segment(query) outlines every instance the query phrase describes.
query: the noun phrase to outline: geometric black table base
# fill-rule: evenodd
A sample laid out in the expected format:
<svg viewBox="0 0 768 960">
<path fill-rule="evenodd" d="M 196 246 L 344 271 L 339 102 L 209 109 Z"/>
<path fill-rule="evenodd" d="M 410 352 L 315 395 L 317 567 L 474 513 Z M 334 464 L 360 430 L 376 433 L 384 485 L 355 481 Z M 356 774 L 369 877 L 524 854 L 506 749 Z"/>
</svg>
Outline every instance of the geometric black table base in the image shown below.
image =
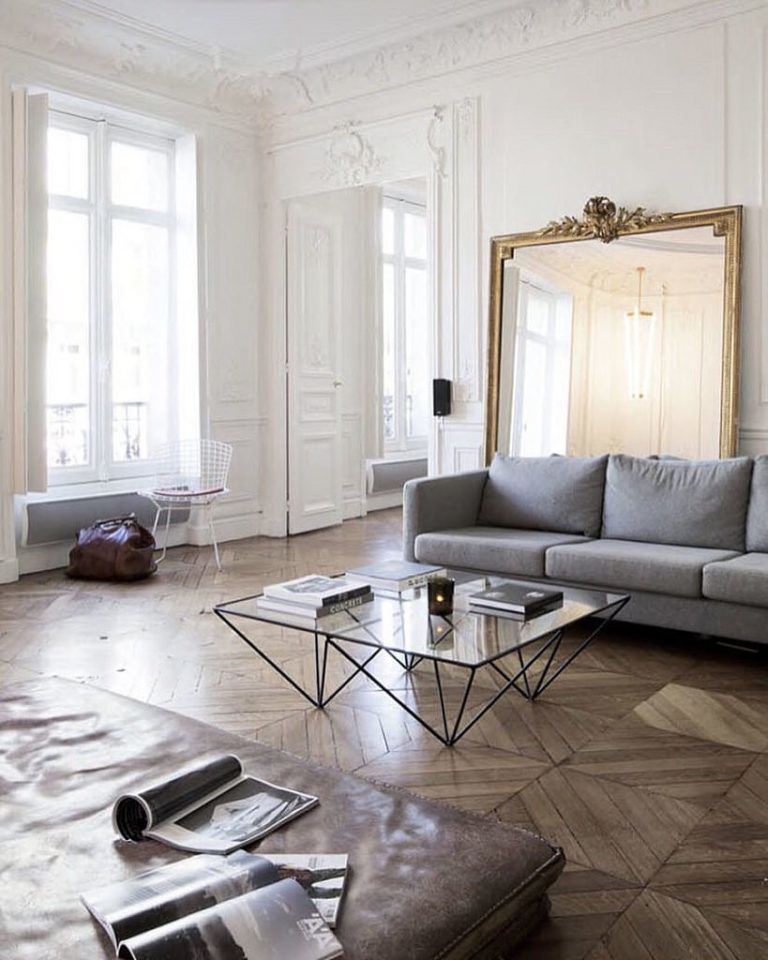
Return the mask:
<svg viewBox="0 0 768 960">
<path fill-rule="evenodd" d="M 451 665 L 469 671 L 456 716 L 449 722 L 441 666 L 446 662 L 426 651 L 419 655 L 396 651 L 362 638 L 326 634 L 318 630 L 310 631 L 314 637 L 315 682 L 313 690 L 307 690 L 237 626 L 226 605 L 213 610 L 230 628 L 298 692 L 317 708 L 325 708 L 357 675 L 363 675 L 447 747 L 456 744 L 511 688 L 530 701 L 536 700 L 606 627 L 631 599 L 623 594 L 600 609 L 603 616 L 593 630 L 570 654 L 558 660 L 557 656 L 566 632 L 565 626 L 537 638 L 532 643 L 503 651 L 478 664 L 451 661 Z M 443 729 L 437 729 L 379 679 L 369 668 L 381 653 L 386 653 L 410 673 L 424 660 L 431 660 Z M 492 670 L 503 680 L 503 684 L 465 721 L 467 706 L 477 673 L 486 667 Z M 332 692 L 325 691 L 329 648 L 355 668 Z M 372 648 L 372 652 L 361 661 L 356 660 L 345 647 L 347 643 Z M 452 624 L 446 619 L 446 631 L 434 647 L 450 639 Z M 514 657 L 518 660 L 514 667 L 504 669 L 501 664 Z M 526 658 L 528 646 L 539 648 Z M 543 662 L 541 670 L 533 669 Z"/>
</svg>

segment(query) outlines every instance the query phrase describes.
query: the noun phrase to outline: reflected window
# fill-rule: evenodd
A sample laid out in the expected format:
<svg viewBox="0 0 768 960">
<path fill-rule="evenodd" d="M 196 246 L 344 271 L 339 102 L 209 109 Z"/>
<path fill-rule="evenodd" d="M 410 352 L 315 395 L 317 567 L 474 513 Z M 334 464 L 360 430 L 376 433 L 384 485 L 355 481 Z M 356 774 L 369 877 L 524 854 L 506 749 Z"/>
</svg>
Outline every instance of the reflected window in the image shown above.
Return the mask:
<svg viewBox="0 0 768 960">
<path fill-rule="evenodd" d="M 47 262 L 48 339 L 47 354 L 47 441 L 49 480 L 51 485 L 145 474 L 154 442 L 161 443 L 173 436 L 177 389 L 172 298 L 174 231 L 174 144 L 172 140 L 53 110 L 49 115 L 48 152 L 49 212 Z"/>
<path fill-rule="evenodd" d="M 429 421 L 429 344 L 427 278 L 427 233 L 425 208 L 410 201 L 386 197 L 382 206 L 382 314 L 383 332 L 382 411 L 385 448 L 388 453 L 426 449 Z"/>
<path fill-rule="evenodd" d="M 519 286 L 515 348 L 515 368 L 511 442 L 510 447 L 513 456 L 544 456 L 567 453 L 572 323 L 572 299 L 568 294 L 523 277 Z"/>
</svg>

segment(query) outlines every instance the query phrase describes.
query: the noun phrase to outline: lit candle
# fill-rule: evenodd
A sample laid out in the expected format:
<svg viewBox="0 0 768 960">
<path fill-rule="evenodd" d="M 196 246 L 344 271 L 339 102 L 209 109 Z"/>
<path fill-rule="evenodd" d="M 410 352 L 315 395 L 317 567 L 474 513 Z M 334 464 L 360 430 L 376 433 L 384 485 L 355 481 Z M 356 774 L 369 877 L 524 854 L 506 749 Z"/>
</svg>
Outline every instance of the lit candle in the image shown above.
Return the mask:
<svg viewBox="0 0 768 960">
<path fill-rule="evenodd" d="M 446 577 L 433 578 L 428 583 L 428 607 L 430 615 L 438 615 L 443 616 L 453 613 L 453 607 L 454 581 Z"/>
</svg>

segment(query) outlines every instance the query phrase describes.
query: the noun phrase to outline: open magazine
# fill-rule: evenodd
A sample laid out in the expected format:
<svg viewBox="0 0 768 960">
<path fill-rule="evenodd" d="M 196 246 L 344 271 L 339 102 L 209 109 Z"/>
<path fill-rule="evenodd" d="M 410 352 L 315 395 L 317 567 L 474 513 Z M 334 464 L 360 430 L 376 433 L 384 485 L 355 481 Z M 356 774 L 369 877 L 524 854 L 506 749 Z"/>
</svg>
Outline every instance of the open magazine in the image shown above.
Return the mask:
<svg viewBox="0 0 768 960">
<path fill-rule="evenodd" d="M 201 855 L 147 871 L 137 877 L 83 894 L 81 899 L 94 918 L 105 928 L 119 956 L 144 960 L 229 960 L 234 956 L 250 960 L 328 960 L 339 955 L 342 949 L 328 928 L 336 922 L 347 871 L 347 855 L 253 855 L 240 850 L 228 856 Z"/>
<path fill-rule="evenodd" d="M 149 788 L 118 798 L 113 808 L 112 817 L 114 828 L 126 839 L 136 841 L 152 838 L 186 851 L 224 854 L 256 841 L 316 805 L 318 798 L 269 783 L 246 775 L 239 759 L 234 754 L 218 758 Z"/>
</svg>

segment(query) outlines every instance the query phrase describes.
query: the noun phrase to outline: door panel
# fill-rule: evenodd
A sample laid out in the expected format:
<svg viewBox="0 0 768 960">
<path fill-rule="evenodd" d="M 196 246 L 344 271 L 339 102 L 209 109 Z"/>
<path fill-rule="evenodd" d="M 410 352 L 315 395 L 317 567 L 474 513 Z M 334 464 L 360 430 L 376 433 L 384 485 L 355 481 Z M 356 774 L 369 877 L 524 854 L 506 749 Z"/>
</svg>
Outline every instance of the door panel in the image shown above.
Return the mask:
<svg viewBox="0 0 768 960">
<path fill-rule="evenodd" d="M 288 206 L 287 237 L 288 421 L 289 455 L 288 459 L 289 533 L 293 534 L 340 523 L 343 517 L 340 469 L 340 399 L 338 369 L 339 337 L 342 311 L 341 290 L 341 217 L 334 209 L 309 202 L 294 201 Z"/>
</svg>

